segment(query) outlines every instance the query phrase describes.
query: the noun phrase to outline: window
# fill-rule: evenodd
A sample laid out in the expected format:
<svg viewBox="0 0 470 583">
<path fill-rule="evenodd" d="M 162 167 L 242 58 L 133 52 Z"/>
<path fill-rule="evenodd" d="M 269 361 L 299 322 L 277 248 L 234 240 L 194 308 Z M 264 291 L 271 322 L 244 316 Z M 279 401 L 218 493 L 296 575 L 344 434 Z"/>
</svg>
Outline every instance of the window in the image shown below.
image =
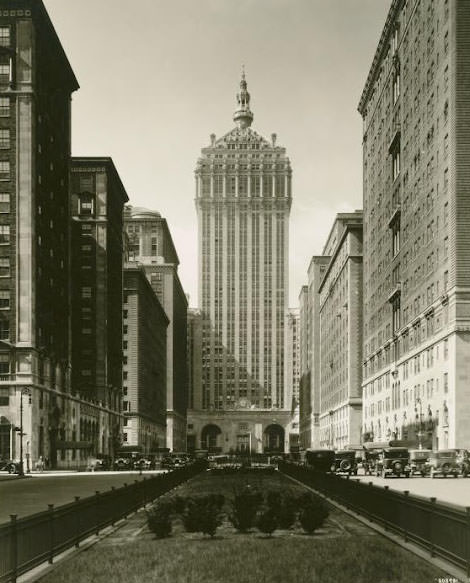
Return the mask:
<svg viewBox="0 0 470 583">
<path fill-rule="evenodd" d="M 444 389 L 444 393 L 448 393 L 448 373 L 444 373 L 443 384 Z"/>
<path fill-rule="evenodd" d="M 399 149 L 396 149 L 392 154 L 392 172 L 393 180 L 397 179 L 400 173 L 400 153 Z"/>
<path fill-rule="evenodd" d="M 157 244 L 157 237 L 151 237 L 151 255 L 153 256 L 157 256 L 158 245 Z"/>
<path fill-rule="evenodd" d="M 79 214 L 82 215 L 92 215 L 94 212 L 94 201 L 92 196 L 90 195 L 81 195 L 79 199 Z"/>
<path fill-rule="evenodd" d="M 81 288 L 81 297 L 85 299 L 91 298 L 92 296 L 92 291 L 91 287 L 87 286 Z"/>
<path fill-rule="evenodd" d="M 4 55 L 1 55 L 0 60 L 0 84 L 9 84 L 10 82 L 10 71 L 11 73 L 10 61 L 9 57 Z"/>
<path fill-rule="evenodd" d="M 9 47 L 10 45 L 11 40 L 10 35 L 10 27 L 8 26 L 1 26 L 0 29 L 0 46 L 5 47 Z"/>
<path fill-rule="evenodd" d="M 10 258 L 8 257 L 0 257 L 0 277 L 5 277 L 10 276 Z"/>
<path fill-rule="evenodd" d="M 92 225 L 90 224 L 83 224 L 81 225 L 82 235 L 87 236 L 91 235 L 92 227 Z"/>
<path fill-rule="evenodd" d="M 0 128 L 0 149 L 9 149 L 10 147 L 10 129 Z"/>
<path fill-rule="evenodd" d="M 393 330 L 394 332 L 400 328 L 400 299 L 398 296 L 392 303 L 393 325 Z"/>
<path fill-rule="evenodd" d="M 0 290 L 0 309 L 9 309 L 10 307 L 10 291 L 8 290 Z"/>
<path fill-rule="evenodd" d="M 395 220 L 392 226 L 392 246 L 393 256 L 397 255 L 400 250 L 400 220 Z"/>
<path fill-rule="evenodd" d="M 0 388 L 0 406 L 8 407 L 9 405 L 9 389 L 7 388 Z"/>
<path fill-rule="evenodd" d="M 8 97 L 0 97 L 0 117 L 9 117 L 10 115 L 10 98 Z"/>
<path fill-rule="evenodd" d="M 90 377 L 92 375 L 92 371 L 89 369 L 82 369 L 81 371 L 81 375 L 85 377 Z"/>
<path fill-rule="evenodd" d="M 9 339 L 10 332 L 9 321 L 7 320 L 0 320 L 0 339 Z"/>
<path fill-rule="evenodd" d="M 400 75 L 399 71 L 396 71 L 393 78 L 393 103 L 395 104 L 397 101 L 399 97 L 400 93 Z"/>
<path fill-rule="evenodd" d="M 80 174 L 79 177 L 79 188 L 80 192 L 85 192 L 92 193 L 95 191 L 94 186 L 94 176 L 91 174 Z"/>
<path fill-rule="evenodd" d="M 9 213 L 10 211 L 10 194 L 8 193 L 0 193 L 0 213 Z"/>
<path fill-rule="evenodd" d="M 0 181 L 1 179 L 5 180 L 9 180 L 10 176 L 10 162 L 8 161 L 2 161 L 4 160 L 0 161 Z"/>
<path fill-rule="evenodd" d="M 0 225 L 0 243 L 9 243 L 10 241 L 10 226 L 8 225 Z"/>
<path fill-rule="evenodd" d="M 10 373 L 10 358 L 8 353 L 1 353 L 0 356 L 0 375 L 5 375 Z"/>
</svg>

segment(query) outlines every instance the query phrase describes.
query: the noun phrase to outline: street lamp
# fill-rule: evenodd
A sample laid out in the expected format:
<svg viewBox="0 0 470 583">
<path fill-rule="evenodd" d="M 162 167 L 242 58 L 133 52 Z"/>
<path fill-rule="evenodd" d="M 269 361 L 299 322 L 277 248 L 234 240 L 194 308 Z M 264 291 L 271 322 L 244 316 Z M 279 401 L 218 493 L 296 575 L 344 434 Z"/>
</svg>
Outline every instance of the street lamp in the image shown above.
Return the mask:
<svg viewBox="0 0 470 583">
<path fill-rule="evenodd" d="M 23 431 L 23 395 L 31 396 L 31 392 L 29 388 L 26 387 L 21 389 L 20 396 L 20 427 L 14 429 L 19 432 L 20 440 L 20 453 L 19 472 L 19 476 L 24 476 L 23 448 L 23 437 L 25 434 Z"/>
<path fill-rule="evenodd" d="M 422 429 L 422 404 L 421 399 L 422 398 L 419 397 L 415 398 L 415 411 L 417 415 L 417 409 L 416 405 L 419 404 L 419 429 L 417 433 L 418 439 L 418 447 L 421 451 L 422 447 L 422 434 L 423 436 Z"/>
</svg>

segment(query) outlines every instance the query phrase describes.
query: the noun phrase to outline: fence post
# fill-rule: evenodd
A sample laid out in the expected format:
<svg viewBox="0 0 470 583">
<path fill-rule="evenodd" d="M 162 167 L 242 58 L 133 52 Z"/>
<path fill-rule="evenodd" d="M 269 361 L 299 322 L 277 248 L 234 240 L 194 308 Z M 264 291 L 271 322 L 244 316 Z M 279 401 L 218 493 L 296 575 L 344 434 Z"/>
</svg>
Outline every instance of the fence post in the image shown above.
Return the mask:
<svg viewBox="0 0 470 583">
<path fill-rule="evenodd" d="M 431 497 L 430 500 L 431 504 L 429 516 L 429 525 L 430 545 L 430 549 L 431 557 L 435 557 L 434 542 L 434 517 L 436 501 L 436 497 Z"/>
<path fill-rule="evenodd" d="M 11 575 L 11 582 L 16 583 L 17 578 L 18 558 L 17 530 L 17 514 L 10 514 L 10 539 L 11 545 L 10 549 Z"/>
<path fill-rule="evenodd" d="M 114 526 L 116 521 L 115 520 L 116 515 L 114 510 L 115 506 L 115 497 L 116 499 L 115 490 L 115 486 L 111 486 L 111 488 L 113 499 L 113 511 L 111 521 L 111 525 Z"/>
<path fill-rule="evenodd" d="M 54 551 L 54 504 L 48 504 L 49 518 L 49 557 L 48 561 L 50 565 L 53 563 Z"/>
<path fill-rule="evenodd" d="M 470 578 L 470 507 L 466 507 L 466 510 L 467 538 L 466 559 L 467 577 Z"/>
<path fill-rule="evenodd" d="M 99 536 L 100 526 L 100 493 L 99 491 L 95 491 L 95 497 L 96 503 L 95 501 L 96 509 L 95 515 L 96 517 L 96 527 L 95 534 Z"/>
<path fill-rule="evenodd" d="M 406 490 L 402 493 L 404 493 L 404 512 L 401 513 L 402 517 L 404 517 L 403 532 L 404 541 L 408 543 L 408 534 L 406 526 L 407 515 L 408 501 L 409 492 L 410 491 Z"/>
<path fill-rule="evenodd" d="M 75 502 L 76 509 L 75 507 L 76 519 L 76 526 L 75 524 L 76 529 L 75 544 L 75 548 L 79 548 L 80 538 L 80 515 L 79 504 L 80 496 L 74 496 Z"/>
</svg>

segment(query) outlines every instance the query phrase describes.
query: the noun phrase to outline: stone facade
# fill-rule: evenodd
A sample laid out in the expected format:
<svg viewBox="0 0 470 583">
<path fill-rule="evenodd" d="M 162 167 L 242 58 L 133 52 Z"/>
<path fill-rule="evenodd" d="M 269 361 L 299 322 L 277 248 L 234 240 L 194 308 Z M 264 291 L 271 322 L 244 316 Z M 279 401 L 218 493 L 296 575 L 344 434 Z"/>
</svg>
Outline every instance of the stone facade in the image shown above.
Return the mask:
<svg viewBox="0 0 470 583">
<path fill-rule="evenodd" d="M 362 376 L 362 211 L 348 214 L 341 214 L 337 216 L 324 249 L 324 255 L 328 257 L 329 261 L 318 288 L 319 298 L 319 346 L 320 383 L 319 394 L 319 446 L 333 449 L 346 449 L 351 445 L 359 445 L 361 437 L 362 409 L 362 390 L 361 386 Z"/>
<path fill-rule="evenodd" d="M 238 96 L 238 108 L 234 115 L 235 128 L 219 139 L 212 135 L 210 145 L 203 149 L 196 168 L 196 203 L 199 226 L 199 305 L 203 321 L 202 405 L 199 411 L 191 410 L 188 420 L 191 426 L 204 430 L 214 416 L 226 419 L 223 423 L 251 427 L 252 419 L 279 417 L 279 423 L 291 409 L 292 396 L 285 382 L 285 327 L 288 293 L 288 221 L 291 203 L 291 168 L 285 149 L 277 145 L 275 134 L 269 142 L 250 127 L 253 119 L 246 81 L 243 75 Z M 226 430 L 227 439 L 217 445 L 225 451 L 243 449 L 235 429 Z M 288 429 L 285 423 L 273 431 L 284 435 L 277 445 L 283 450 L 285 446 L 284 436 Z M 208 442 L 201 433 L 195 435 L 196 443 Z M 259 433 L 263 423 L 256 425 L 256 439 L 262 439 Z M 256 441 L 256 450 L 262 446 L 262 441 Z M 255 435 L 252 427 L 245 435 Z"/>
<path fill-rule="evenodd" d="M 167 361 L 166 332 L 169 321 L 146 276 L 145 269 L 134 263 L 127 263 L 124 272 L 124 290 L 123 321 L 124 325 L 123 346 L 124 363 L 123 370 L 123 411 L 124 417 L 123 446 L 134 451 L 140 451 L 147 454 L 166 447 L 167 376 L 166 371 Z"/>
<path fill-rule="evenodd" d="M 428 445 L 437 449 L 470 447 L 470 360 L 467 355 L 470 339 L 470 153 L 470 88 L 468 82 L 470 59 L 470 4 L 464 0 L 429 2 L 393 0 L 358 109 L 363 118 L 364 208 L 364 325 L 363 436 L 365 440 L 406 439 L 416 445 Z"/>
<path fill-rule="evenodd" d="M 129 242 L 129 253 L 130 259 L 142 265 L 153 289 L 162 305 L 169 320 L 167 331 L 167 432 L 166 445 L 173 451 L 186 451 L 186 435 L 188 388 L 187 366 L 180 364 L 187 362 L 187 314 L 188 302 L 178 275 L 179 261 L 166 220 L 158 212 L 130 206 L 125 211 L 125 227 Z"/>
</svg>

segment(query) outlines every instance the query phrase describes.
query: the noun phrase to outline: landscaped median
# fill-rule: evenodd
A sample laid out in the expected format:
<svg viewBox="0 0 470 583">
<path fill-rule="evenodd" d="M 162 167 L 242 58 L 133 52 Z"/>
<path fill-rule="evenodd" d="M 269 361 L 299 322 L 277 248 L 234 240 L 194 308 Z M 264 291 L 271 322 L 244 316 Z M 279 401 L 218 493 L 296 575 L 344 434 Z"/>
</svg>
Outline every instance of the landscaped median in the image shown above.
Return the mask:
<svg viewBox="0 0 470 583">
<path fill-rule="evenodd" d="M 243 468 L 245 469 L 201 473 L 159 498 L 153 506 L 147 508 L 147 519 L 143 518 L 141 528 L 131 537 L 119 531 L 93 547 L 58 566 L 42 579 L 43 583 L 74 583 L 82 581 L 98 583 L 125 582 L 157 581 L 161 583 L 283 583 L 303 581 L 315 583 L 428 583 L 444 576 L 442 572 L 385 539 L 343 512 L 326 504 L 318 497 L 280 473 Z"/>
<path fill-rule="evenodd" d="M 0 524 L 0 582 L 15 582 L 18 576 L 46 561 L 52 563 L 55 556 L 72 547 L 79 547 L 81 541 L 94 534 L 99 534 L 100 530 L 115 523 L 205 469 L 207 462 L 197 461 L 192 464 L 180 469 L 144 480 L 138 481 L 131 485 L 96 493 L 96 495 L 81 499 L 77 497 L 75 502 L 56 507 L 52 505 L 45 511 L 18 519 L 14 514 L 8 523 Z"/>
</svg>

